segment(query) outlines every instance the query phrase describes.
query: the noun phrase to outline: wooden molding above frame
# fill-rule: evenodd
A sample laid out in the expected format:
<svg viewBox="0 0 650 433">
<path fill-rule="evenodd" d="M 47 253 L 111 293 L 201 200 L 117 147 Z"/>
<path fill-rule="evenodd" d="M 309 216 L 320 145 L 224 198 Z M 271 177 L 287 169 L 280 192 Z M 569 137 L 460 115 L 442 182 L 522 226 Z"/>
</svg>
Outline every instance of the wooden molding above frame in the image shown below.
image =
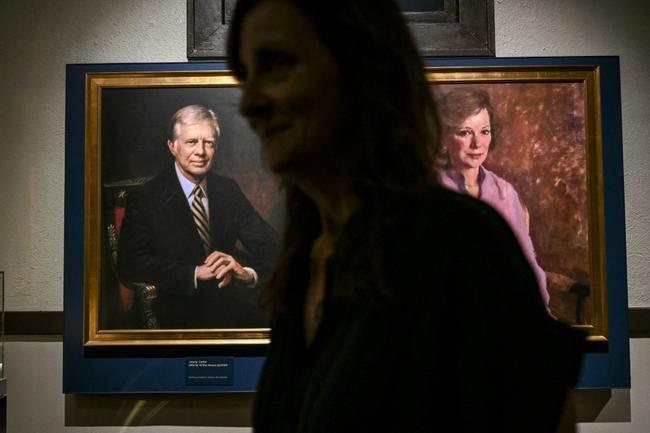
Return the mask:
<svg viewBox="0 0 650 433">
<path fill-rule="evenodd" d="M 494 0 L 443 0 L 441 10 L 429 12 L 404 12 L 405 17 L 418 45 L 421 54 L 425 56 L 445 57 L 472 56 L 495 56 L 494 23 Z"/>
<path fill-rule="evenodd" d="M 439 0 L 440 6 L 430 11 L 403 12 L 423 56 L 449 57 L 460 56 L 495 56 L 494 27 L 494 0 Z M 187 56 L 190 61 L 211 60 L 225 58 L 226 40 L 230 21 L 236 0 L 187 0 Z"/>
</svg>

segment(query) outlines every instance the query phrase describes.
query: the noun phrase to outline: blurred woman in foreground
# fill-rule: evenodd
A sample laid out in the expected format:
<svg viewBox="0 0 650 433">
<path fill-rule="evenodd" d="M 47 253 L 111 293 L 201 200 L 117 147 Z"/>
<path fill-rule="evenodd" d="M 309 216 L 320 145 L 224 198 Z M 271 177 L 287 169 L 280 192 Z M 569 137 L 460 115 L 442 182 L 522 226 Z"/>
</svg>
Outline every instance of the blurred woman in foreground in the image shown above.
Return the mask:
<svg viewBox="0 0 650 433">
<path fill-rule="evenodd" d="M 439 148 L 440 130 L 417 51 L 397 6 L 390 0 L 239 0 L 232 19 L 228 47 L 231 66 L 244 85 L 240 110 L 260 137 L 265 163 L 283 182 L 287 205 L 283 251 L 266 299 L 273 315 L 271 345 L 259 385 L 253 423 L 257 432 L 408 432 L 435 431 L 450 422 L 456 431 L 486 432 L 505 431 L 550 432 L 555 428 L 567 391 L 578 373 L 580 337 L 546 315 L 532 271 L 508 225 L 489 206 L 437 186 L 432 168 Z"/>
</svg>

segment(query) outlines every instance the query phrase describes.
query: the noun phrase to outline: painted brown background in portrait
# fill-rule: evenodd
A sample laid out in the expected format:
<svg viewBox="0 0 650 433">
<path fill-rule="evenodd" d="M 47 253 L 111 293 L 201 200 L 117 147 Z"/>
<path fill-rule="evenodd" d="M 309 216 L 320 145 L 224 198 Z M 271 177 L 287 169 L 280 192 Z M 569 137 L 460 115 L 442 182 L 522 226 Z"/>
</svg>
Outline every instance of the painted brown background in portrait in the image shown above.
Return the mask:
<svg viewBox="0 0 650 433">
<path fill-rule="evenodd" d="M 474 87 L 488 91 L 496 116 L 493 132 L 495 146 L 491 148 L 484 166 L 512 184 L 530 212 L 530 234 L 537 253 L 538 264 L 546 271 L 569 277 L 584 285 L 590 285 L 589 274 L 587 176 L 584 91 L 583 83 L 537 83 L 444 84 L 434 85 L 434 95 L 441 95 L 456 87 Z M 555 303 L 551 292 L 551 307 Z"/>
</svg>

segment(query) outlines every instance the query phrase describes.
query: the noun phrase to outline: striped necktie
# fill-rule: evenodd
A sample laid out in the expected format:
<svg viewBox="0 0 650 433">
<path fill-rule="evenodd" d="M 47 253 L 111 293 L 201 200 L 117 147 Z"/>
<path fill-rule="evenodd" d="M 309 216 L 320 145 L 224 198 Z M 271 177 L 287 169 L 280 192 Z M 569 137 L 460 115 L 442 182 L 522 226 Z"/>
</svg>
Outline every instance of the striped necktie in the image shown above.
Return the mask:
<svg viewBox="0 0 650 433">
<path fill-rule="evenodd" d="M 210 251 L 210 235 L 208 218 L 202 199 L 205 195 L 200 185 L 197 185 L 193 191 L 193 198 L 191 208 L 193 216 L 203 247 L 206 257 Z"/>
</svg>

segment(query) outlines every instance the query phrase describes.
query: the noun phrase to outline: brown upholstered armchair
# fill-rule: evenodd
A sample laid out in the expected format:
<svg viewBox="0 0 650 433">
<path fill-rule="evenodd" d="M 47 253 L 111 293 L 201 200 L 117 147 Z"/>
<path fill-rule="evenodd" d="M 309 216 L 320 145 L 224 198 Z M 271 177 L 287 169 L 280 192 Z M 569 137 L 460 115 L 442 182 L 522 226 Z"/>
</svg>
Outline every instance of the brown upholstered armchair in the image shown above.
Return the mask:
<svg viewBox="0 0 650 433">
<path fill-rule="evenodd" d="M 552 314 L 560 320 L 566 323 L 580 325 L 589 324 L 591 320 L 590 313 L 590 287 L 562 273 L 551 272 L 545 269 L 547 284 L 547 289 L 550 295 L 549 308 Z M 523 201 L 521 201 L 528 228 L 530 228 L 530 218 L 528 209 Z"/>
</svg>

